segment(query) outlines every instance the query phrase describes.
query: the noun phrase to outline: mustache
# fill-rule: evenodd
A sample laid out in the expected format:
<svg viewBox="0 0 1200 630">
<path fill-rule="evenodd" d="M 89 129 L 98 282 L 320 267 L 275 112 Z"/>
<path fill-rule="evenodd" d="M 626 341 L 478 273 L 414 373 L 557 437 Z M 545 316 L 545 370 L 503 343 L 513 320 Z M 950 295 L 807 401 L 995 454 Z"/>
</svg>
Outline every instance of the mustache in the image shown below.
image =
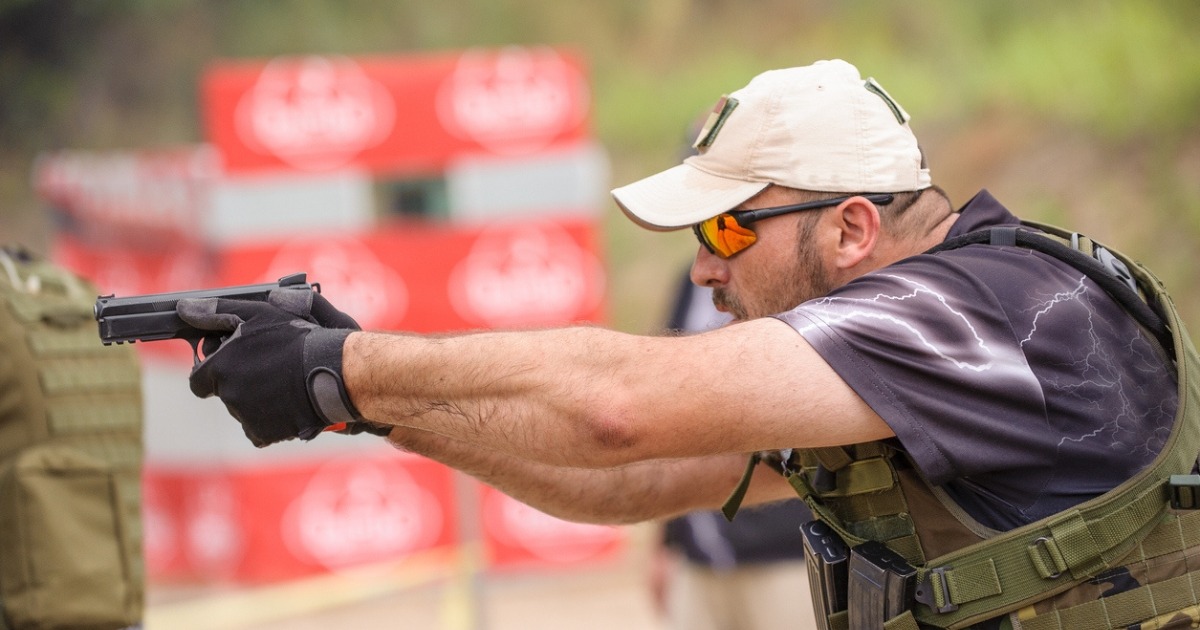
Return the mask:
<svg viewBox="0 0 1200 630">
<path fill-rule="evenodd" d="M 712 303 L 719 309 L 727 312 L 734 316 L 736 320 L 743 320 L 747 319 L 747 314 L 744 307 L 738 299 L 723 288 L 715 288 L 712 293 Z"/>
</svg>

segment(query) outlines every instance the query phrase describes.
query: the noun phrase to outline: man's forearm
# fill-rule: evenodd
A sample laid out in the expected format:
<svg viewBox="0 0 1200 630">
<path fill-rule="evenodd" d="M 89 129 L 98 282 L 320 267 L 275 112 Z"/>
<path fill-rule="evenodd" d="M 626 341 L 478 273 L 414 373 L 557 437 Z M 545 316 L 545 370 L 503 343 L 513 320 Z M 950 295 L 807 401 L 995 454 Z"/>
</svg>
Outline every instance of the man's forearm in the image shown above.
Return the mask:
<svg viewBox="0 0 1200 630">
<path fill-rule="evenodd" d="M 619 375 L 630 374 L 629 356 L 634 337 L 591 327 L 520 333 L 483 333 L 448 338 L 356 333 L 346 341 L 343 365 L 347 391 L 362 414 L 372 421 L 426 430 L 470 444 L 557 466 L 603 468 L 660 455 L 646 434 L 631 434 L 635 415 L 650 411 L 629 405 L 628 388 Z"/>
</svg>

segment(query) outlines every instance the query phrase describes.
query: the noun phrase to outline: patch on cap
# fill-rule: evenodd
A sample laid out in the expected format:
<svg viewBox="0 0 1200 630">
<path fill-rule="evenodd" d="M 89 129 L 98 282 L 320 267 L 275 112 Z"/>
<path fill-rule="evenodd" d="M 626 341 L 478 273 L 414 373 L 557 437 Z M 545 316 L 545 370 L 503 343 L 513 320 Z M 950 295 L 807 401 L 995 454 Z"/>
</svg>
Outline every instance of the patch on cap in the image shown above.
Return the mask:
<svg viewBox="0 0 1200 630">
<path fill-rule="evenodd" d="M 707 118 L 692 146 L 700 153 L 704 153 L 712 144 L 726 120 L 732 112 L 739 105 L 738 100 L 727 95 L 723 95 L 717 102 Z"/>
<path fill-rule="evenodd" d="M 880 97 L 890 108 L 900 124 L 905 124 L 910 120 L 910 116 L 884 89 L 874 78 L 868 78 L 864 83 L 864 88 Z"/>
</svg>

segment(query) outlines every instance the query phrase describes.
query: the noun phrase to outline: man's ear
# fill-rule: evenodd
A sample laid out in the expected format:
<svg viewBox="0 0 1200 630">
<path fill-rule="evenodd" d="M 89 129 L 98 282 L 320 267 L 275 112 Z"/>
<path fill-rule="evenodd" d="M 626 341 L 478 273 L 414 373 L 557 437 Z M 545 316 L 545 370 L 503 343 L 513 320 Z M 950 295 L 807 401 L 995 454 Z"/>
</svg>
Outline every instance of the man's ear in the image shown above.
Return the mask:
<svg viewBox="0 0 1200 630">
<path fill-rule="evenodd" d="M 878 208 L 864 197 L 855 196 L 838 205 L 833 212 L 836 225 L 840 231 L 840 237 L 834 261 L 838 269 L 852 269 L 871 257 L 879 243 L 881 235 L 881 220 Z"/>
</svg>

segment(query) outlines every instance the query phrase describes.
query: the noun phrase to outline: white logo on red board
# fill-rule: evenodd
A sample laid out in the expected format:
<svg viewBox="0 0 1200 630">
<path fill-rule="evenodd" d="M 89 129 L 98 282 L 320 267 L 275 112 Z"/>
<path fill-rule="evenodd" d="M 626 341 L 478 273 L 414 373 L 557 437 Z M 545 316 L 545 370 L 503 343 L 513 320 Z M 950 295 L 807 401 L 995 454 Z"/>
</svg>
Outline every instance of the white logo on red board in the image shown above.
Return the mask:
<svg viewBox="0 0 1200 630">
<path fill-rule="evenodd" d="M 399 274 L 379 260 L 366 244 L 354 239 L 318 241 L 296 241 L 284 246 L 274 257 L 269 265 L 263 281 L 273 281 L 287 274 L 303 271 L 308 273 L 308 281 L 320 284 L 323 292 L 334 306 L 352 317 L 365 329 L 379 329 L 387 323 L 402 319 L 409 305 L 409 293 L 406 283 Z"/>
<path fill-rule="evenodd" d="M 593 254 L 578 245 L 565 230 L 551 224 L 490 229 L 481 233 L 468 254 L 453 270 L 450 277 L 449 293 L 454 310 L 467 321 L 497 327 L 561 324 L 582 318 L 598 305 L 602 297 L 604 278 L 601 264 Z"/>
<path fill-rule="evenodd" d="M 527 154 L 543 149 L 562 133 L 579 125 L 587 115 L 589 96 L 586 80 L 578 70 L 550 48 L 507 48 L 498 53 L 476 52 L 464 53 L 455 70 L 441 87 L 437 102 L 439 119 L 448 131 L 462 138 L 477 142 L 488 150 L 502 154 Z"/>
<path fill-rule="evenodd" d="M 420 487 L 405 468 L 394 463 L 370 462 L 335 462 L 317 471 L 305 489 L 286 509 L 281 524 L 283 541 L 298 558 L 309 559 L 324 567 L 333 569 L 399 558 L 412 552 L 432 547 L 440 537 L 445 518 L 440 504 L 432 493 Z"/>
<path fill-rule="evenodd" d="M 237 106 L 236 121 L 239 136 L 250 149 L 276 156 L 294 168 L 311 171 L 330 170 L 347 165 L 361 152 L 378 144 L 390 135 L 395 121 L 395 105 L 386 88 L 370 77 L 352 60 L 340 58 L 307 57 L 300 59 L 278 59 L 267 64 L 254 87 L 245 94 Z"/>
<path fill-rule="evenodd" d="M 622 532 L 615 527 L 568 522 L 546 514 L 498 492 L 487 492 L 484 502 L 484 519 L 489 532 L 500 542 L 525 550 L 536 559 L 556 563 L 572 563 L 589 559 L 605 552 L 622 539 Z"/>
</svg>

